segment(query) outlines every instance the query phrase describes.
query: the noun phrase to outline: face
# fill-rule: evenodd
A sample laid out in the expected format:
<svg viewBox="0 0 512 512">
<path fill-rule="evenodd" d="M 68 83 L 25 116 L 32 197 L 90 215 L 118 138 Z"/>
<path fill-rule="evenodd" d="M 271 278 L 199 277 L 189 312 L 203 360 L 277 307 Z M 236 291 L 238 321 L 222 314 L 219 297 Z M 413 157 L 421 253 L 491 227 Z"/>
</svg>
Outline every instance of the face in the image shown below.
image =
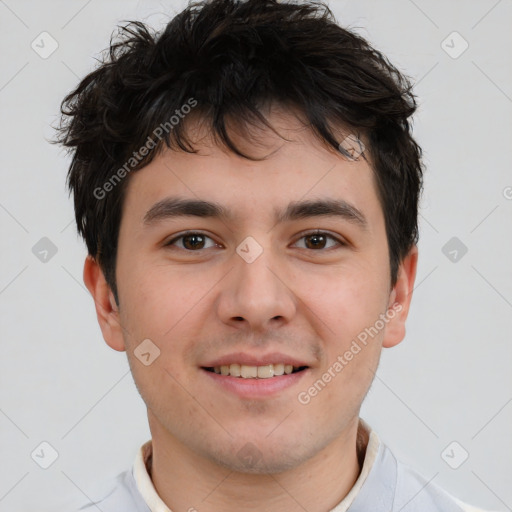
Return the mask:
<svg viewBox="0 0 512 512">
<path fill-rule="evenodd" d="M 116 316 L 119 326 L 104 317 L 100 321 L 106 341 L 116 350 L 126 350 L 135 381 L 147 407 L 153 437 L 163 436 L 203 458 L 236 471 L 276 472 L 295 467 L 329 446 L 357 420 L 360 406 L 374 376 L 382 346 L 390 346 L 401 341 L 415 267 L 415 259 L 406 273 L 401 266 L 397 288 L 390 288 L 389 256 L 383 213 L 377 195 L 371 168 L 363 158 L 353 161 L 322 148 L 317 139 L 291 116 L 282 113 L 270 119 L 289 143 L 268 131 L 257 133 L 258 143 L 236 140 L 242 148 L 265 160 L 249 161 L 219 148 L 204 136 L 197 155 L 167 150 L 131 177 L 127 187 L 120 229 L 116 273 L 119 296 L 119 311 L 114 307 L 107 315 Z M 252 378 L 236 377 L 239 372 L 260 377 Z M 288 370 L 291 365 L 294 373 L 271 376 Z M 212 204 L 186 204 L 187 200 Z M 244 455 L 254 455 L 249 463 Z"/>
</svg>

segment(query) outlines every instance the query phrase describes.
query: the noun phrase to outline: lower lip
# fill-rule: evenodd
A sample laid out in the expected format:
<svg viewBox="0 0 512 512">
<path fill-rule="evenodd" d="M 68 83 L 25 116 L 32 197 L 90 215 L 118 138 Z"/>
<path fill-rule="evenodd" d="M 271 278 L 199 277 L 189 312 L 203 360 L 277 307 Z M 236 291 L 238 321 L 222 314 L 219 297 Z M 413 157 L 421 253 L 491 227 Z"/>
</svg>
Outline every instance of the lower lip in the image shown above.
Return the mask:
<svg viewBox="0 0 512 512">
<path fill-rule="evenodd" d="M 264 378 L 247 378 L 227 376 L 200 369 L 216 383 L 221 386 L 226 390 L 231 392 L 243 398 L 263 398 L 271 396 L 292 386 L 298 383 L 309 370 L 307 369 L 295 373 L 263 379 Z"/>
</svg>

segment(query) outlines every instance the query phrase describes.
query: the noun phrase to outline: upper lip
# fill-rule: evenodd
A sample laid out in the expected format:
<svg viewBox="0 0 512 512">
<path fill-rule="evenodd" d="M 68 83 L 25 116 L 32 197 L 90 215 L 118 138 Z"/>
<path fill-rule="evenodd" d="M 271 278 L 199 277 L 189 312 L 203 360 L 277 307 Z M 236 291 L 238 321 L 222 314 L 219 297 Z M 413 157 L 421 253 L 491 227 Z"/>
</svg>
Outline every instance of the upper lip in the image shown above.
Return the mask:
<svg viewBox="0 0 512 512">
<path fill-rule="evenodd" d="M 310 366 L 307 362 L 285 354 L 277 352 L 275 352 L 263 355 L 254 355 L 240 352 L 238 353 L 231 353 L 210 361 L 200 366 L 210 368 L 220 366 L 225 366 L 233 364 L 237 364 L 251 366 L 263 366 L 282 363 L 291 365 L 295 367 Z"/>
</svg>

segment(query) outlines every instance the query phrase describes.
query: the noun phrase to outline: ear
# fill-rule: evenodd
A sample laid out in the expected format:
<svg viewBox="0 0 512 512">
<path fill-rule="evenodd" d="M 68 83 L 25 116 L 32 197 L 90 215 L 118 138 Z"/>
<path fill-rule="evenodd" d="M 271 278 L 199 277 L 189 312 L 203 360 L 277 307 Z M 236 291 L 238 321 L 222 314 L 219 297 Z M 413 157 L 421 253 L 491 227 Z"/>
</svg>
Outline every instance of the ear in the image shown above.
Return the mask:
<svg viewBox="0 0 512 512">
<path fill-rule="evenodd" d="M 84 283 L 94 299 L 97 317 L 104 339 L 109 346 L 115 350 L 120 351 L 126 350 L 119 316 L 119 311 L 113 294 L 105 279 L 104 275 L 99 265 L 92 256 L 88 255 L 85 261 L 83 275 Z"/>
<path fill-rule="evenodd" d="M 390 319 L 386 327 L 382 347 L 389 348 L 395 346 L 404 339 L 406 331 L 405 324 L 408 314 L 413 291 L 417 268 L 418 252 L 417 246 L 414 245 L 400 264 L 398 271 L 397 281 L 390 294 L 388 306 L 388 316 Z"/>
</svg>

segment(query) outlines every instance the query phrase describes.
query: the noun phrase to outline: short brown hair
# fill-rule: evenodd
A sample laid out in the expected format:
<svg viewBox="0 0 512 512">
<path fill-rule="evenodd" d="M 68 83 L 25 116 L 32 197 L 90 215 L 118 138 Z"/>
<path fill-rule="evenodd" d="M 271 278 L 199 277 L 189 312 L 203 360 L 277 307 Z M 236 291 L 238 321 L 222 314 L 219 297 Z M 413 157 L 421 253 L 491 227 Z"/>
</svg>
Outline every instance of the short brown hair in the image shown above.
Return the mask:
<svg viewBox="0 0 512 512">
<path fill-rule="evenodd" d="M 166 123 L 193 98 L 195 111 L 208 122 L 215 139 L 235 153 L 248 158 L 232 141 L 227 130 L 227 121 L 236 119 L 238 123 L 259 123 L 271 127 L 260 111 L 261 105 L 272 102 L 291 107 L 300 113 L 320 141 L 335 149 L 340 146 L 332 127 L 347 126 L 367 141 L 385 221 L 389 249 L 391 284 L 395 285 L 399 263 L 418 239 L 418 203 L 422 185 L 421 149 L 412 137 L 409 118 L 417 108 L 409 80 L 365 40 L 352 31 L 339 26 L 327 6 L 319 2 L 287 3 L 275 0 L 211 0 L 191 4 L 168 23 L 162 32 L 154 34 L 141 22 L 130 22 L 122 26 L 99 67 L 85 77 L 63 101 L 57 142 L 71 149 L 73 156 L 68 175 L 68 187 L 73 194 L 77 227 L 86 242 L 89 254 L 98 261 L 118 302 L 115 272 L 117 245 L 124 193 L 128 179 L 126 164 L 141 147 L 151 145 L 151 150 L 128 170 L 137 170 L 147 165 L 164 145 L 188 152 L 195 151 L 183 123 L 178 123 L 156 141 L 155 128 Z M 108 194 L 98 198 L 106 183 L 110 183 Z M 111 181 L 122 174 L 118 184 Z"/>
</svg>

